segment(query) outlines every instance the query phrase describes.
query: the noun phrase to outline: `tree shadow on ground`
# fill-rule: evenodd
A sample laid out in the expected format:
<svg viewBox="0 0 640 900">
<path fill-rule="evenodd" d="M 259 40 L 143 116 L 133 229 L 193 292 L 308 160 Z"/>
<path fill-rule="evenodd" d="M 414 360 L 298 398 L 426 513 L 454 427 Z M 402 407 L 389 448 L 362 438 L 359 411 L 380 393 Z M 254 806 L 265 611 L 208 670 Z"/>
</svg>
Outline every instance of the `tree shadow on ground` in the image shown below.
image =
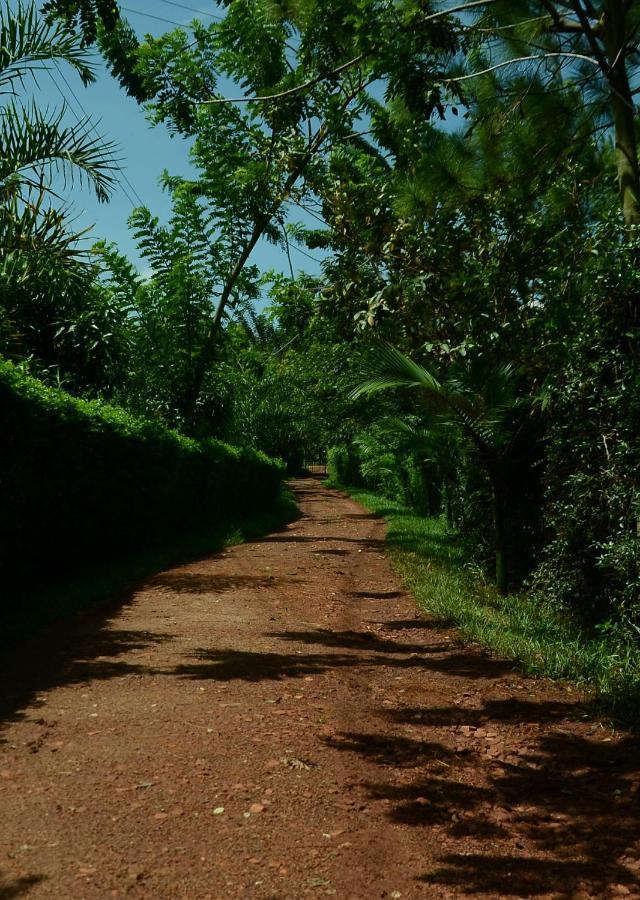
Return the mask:
<svg viewBox="0 0 640 900">
<path fill-rule="evenodd" d="M 519 896 L 556 895 L 585 890 L 585 898 L 627 893 L 640 883 L 640 741 L 635 735 L 613 740 L 603 728 L 599 739 L 577 732 L 575 721 L 586 709 L 580 702 L 510 700 L 486 702 L 481 709 L 463 710 L 457 707 L 419 710 L 429 737 L 420 738 L 420 727 L 415 725 L 415 709 L 385 711 L 380 717 L 400 724 L 413 723 L 412 736 L 346 732 L 326 739 L 326 743 L 342 752 L 356 754 L 384 770 L 402 768 L 414 776 L 412 780 L 371 780 L 365 785 L 371 799 L 385 802 L 390 821 L 417 828 L 427 828 L 439 836 L 445 852 L 418 879 L 435 886 L 447 886 L 459 895 Z M 440 726 L 441 743 L 433 740 L 433 726 Z"/>
<path fill-rule="evenodd" d="M 321 549 L 311 551 L 312 553 L 320 555 L 339 555 L 337 556 L 349 555 L 350 551 L 349 549 L 323 548 Z"/>
<path fill-rule="evenodd" d="M 26 895 L 36 885 L 46 880 L 44 876 L 36 875 L 31 875 L 18 878 L 10 881 L 6 879 L 0 874 L 0 900 L 9 900 Z"/>
<path fill-rule="evenodd" d="M 2 684 L 0 699 L 0 726 L 25 717 L 21 710 L 27 707 L 38 708 L 44 706 L 44 700 L 38 699 L 40 693 L 55 687 L 120 677 L 141 675 L 150 670 L 144 664 L 118 659 L 124 655 L 133 652 L 143 653 L 158 644 L 173 640 L 173 634 L 114 628 L 113 623 L 117 620 L 122 608 L 132 600 L 119 601 L 117 610 L 111 609 L 110 613 L 94 610 L 70 620 L 60 621 L 41 634 L 10 649 L 4 647 L 0 664 L 0 680 Z"/>
<path fill-rule="evenodd" d="M 311 503 L 327 503 L 335 500 L 335 495 L 332 490 L 315 487 L 305 487 L 300 481 L 294 484 L 296 498 L 298 502 Z"/>
<path fill-rule="evenodd" d="M 192 663 L 182 664 L 165 673 L 196 679 L 227 681 L 237 680 L 253 682 L 303 677 L 334 669 L 352 668 L 373 669 L 382 667 L 399 671 L 416 670 L 442 672 L 468 679 L 496 679 L 513 672 L 513 663 L 496 659 L 474 652 L 451 654 L 449 644 L 425 646 L 382 641 L 374 637 L 370 641 L 355 632 L 332 632 L 328 630 L 314 630 L 306 632 L 275 632 L 266 635 L 281 640 L 324 647 L 330 650 L 334 648 L 357 651 L 352 653 L 279 653 L 216 648 L 199 648 L 194 651 Z M 443 654 L 431 657 L 426 654 Z"/>
<path fill-rule="evenodd" d="M 440 743 L 384 734 L 370 733 L 342 732 L 334 736 L 327 737 L 324 742 L 335 749 L 355 753 L 380 765 L 397 767 L 418 768 L 435 761 L 441 763 L 445 761 L 448 767 L 458 762 L 458 754 Z"/>
<path fill-rule="evenodd" d="M 348 513 L 341 516 L 341 520 L 352 521 L 381 521 L 382 517 L 381 514 L 375 513 Z"/>
<path fill-rule="evenodd" d="M 251 543 L 264 545 L 275 543 L 316 543 L 320 544 L 325 543 L 338 543 L 357 544 L 360 548 L 374 550 L 383 553 L 385 549 L 385 541 L 376 539 L 367 539 L 346 537 L 341 535 L 314 535 L 284 534 L 275 534 L 268 537 L 259 539 Z M 328 552 L 324 550 L 320 552 Z"/>
<path fill-rule="evenodd" d="M 407 553 L 411 553 L 423 560 L 428 564 L 445 562 L 449 564 L 462 561 L 460 551 L 448 540 L 435 537 L 427 537 L 421 534 L 414 535 L 408 532 L 406 533 L 393 533 L 389 535 L 386 546 L 390 550 L 397 549 Z"/>
<path fill-rule="evenodd" d="M 449 642 L 438 645 L 406 644 L 396 640 L 384 640 L 368 632 L 342 632 L 325 629 L 314 629 L 306 631 L 291 631 L 273 632 L 268 635 L 282 640 L 317 646 L 350 648 L 367 652 L 374 651 L 387 655 L 383 657 L 352 657 L 352 665 L 388 665 L 399 669 L 414 668 L 440 672 L 471 679 L 495 679 L 515 672 L 514 662 L 493 657 L 483 652 L 470 649 L 453 653 Z M 443 654 L 434 657 L 430 654 Z"/>
<path fill-rule="evenodd" d="M 381 507 L 375 512 L 351 513 L 347 513 L 341 516 L 341 520 L 356 521 L 383 521 L 385 516 L 392 516 L 396 519 L 412 518 L 416 518 L 417 514 L 413 511 L 407 508 L 393 507 Z"/>
<path fill-rule="evenodd" d="M 425 619 L 421 618 L 376 622 L 372 623 L 382 627 L 387 631 L 392 632 L 412 629 L 421 630 L 425 630 L 444 631 L 456 624 L 452 621 Z M 361 592 L 352 592 L 352 594 L 357 593 Z"/>
<path fill-rule="evenodd" d="M 476 888 L 466 889 L 467 893 L 480 893 L 499 896 L 531 897 L 553 891 L 556 896 L 570 896 L 572 892 L 571 885 L 579 885 L 586 880 L 591 884 L 588 865 L 574 860 L 528 859 L 509 856 L 470 854 L 464 857 L 449 855 L 442 858 L 443 865 L 433 872 L 424 875 L 418 880 L 431 884 L 454 886 L 477 884 Z M 600 878 L 598 884 L 606 884 Z"/>
<path fill-rule="evenodd" d="M 152 589 L 166 591 L 172 594 L 220 594 L 225 592 L 241 590 L 255 590 L 261 588 L 272 588 L 283 581 L 275 576 L 255 575 L 218 575 L 184 572 L 179 571 L 162 573 L 147 582 L 147 586 Z"/>
<path fill-rule="evenodd" d="M 195 663 L 178 665 L 169 674 L 200 680 L 228 681 L 239 680 L 247 682 L 276 681 L 321 673 L 331 669 L 352 666 L 356 657 L 333 654 L 299 655 L 292 654 L 266 653 L 234 650 L 200 649 L 194 653 Z"/>
<path fill-rule="evenodd" d="M 452 707 L 407 708 L 392 711 L 387 714 L 394 722 L 438 726 L 468 726 L 472 728 L 484 727 L 494 722 L 531 723 L 546 724 L 565 720 L 570 712 L 575 719 L 583 708 L 579 702 L 570 704 L 560 701 L 550 701 L 543 704 L 514 698 L 486 701 L 482 708 Z M 586 713 L 589 705 L 585 704 L 584 709 Z"/>
<path fill-rule="evenodd" d="M 272 632 L 268 636 L 291 642 L 321 645 L 327 647 L 334 647 L 392 654 L 422 654 L 448 651 L 451 647 L 447 644 L 437 645 L 412 644 L 381 638 L 370 632 L 350 631 L 334 631 L 327 629 L 320 629 L 312 631 L 296 631 Z"/>
</svg>

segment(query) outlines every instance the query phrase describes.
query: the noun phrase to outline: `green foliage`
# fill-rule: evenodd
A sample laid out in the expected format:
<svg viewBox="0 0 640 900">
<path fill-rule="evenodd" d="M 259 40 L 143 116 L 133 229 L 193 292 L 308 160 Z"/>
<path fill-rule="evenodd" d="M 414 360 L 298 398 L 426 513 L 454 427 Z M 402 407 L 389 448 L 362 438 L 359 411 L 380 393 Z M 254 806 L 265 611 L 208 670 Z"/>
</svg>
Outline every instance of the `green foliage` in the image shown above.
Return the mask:
<svg viewBox="0 0 640 900">
<path fill-rule="evenodd" d="M 330 483 L 336 486 L 345 486 L 358 484 L 360 480 L 360 474 L 358 460 L 352 448 L 346 445 L 336 445 L 328 449 L 327 456 L 327 472 Z"/>
<path fill-rule="evenodd" d="M 626 225 L 640 224 L 640 190 L 637 141 L 632 89 L 638 72 L 638 11 L 634 4 L 601 1 L 587 4 L 559 2 L 555 0 L 515 0 L 489 4 L 465 26 L 468 38 L 465 64 L 462 71 L 454 71 L 449 82 L 464 92 L 471 86 L 470 104 L 485 99 L 487 92 L 509 96 L 506 104 L 498 101 L 488 115 L 493 121 L 493 136 L 506 133 L 510 146 L 508 155 L 520 169 L 536 166 L 536 156 L 548 158 L 554 165 L 569 152 L 574 158 L 594 141 L 601 143 L 614 134 L 615 154 L 609 154 L 609 162 L 614 160 L 622 212 Z M 563 119 L 553 113 L 558 104 L 566 104 L 567 120 L 577 123 L 568 141 L 559 144 L 551 129 L 564 127 Z M 527 146 L 536 135 L 544 138 L 535 157 L 527 153 Z M 524 130 L 517 122 L 518 117 L 525 122 Z"/>
<path fill-rule="evenodd" d="M 16 82 L 20 84 L 26 76 L 44 68 L 52 60 L 59 60 L 72 66 L 86 85 L 94 80 L 93 68 L 80 40 L 59 22 L 48 22 L 41 17 L 35 3 L 21 1 L 16 4 L 3 3 L 0 9 L 0 85 L 3 93 Z"/>
<path fill-rule="evenodd" d="M 282 353 L 258 353 L 234 378 L 234 412 L 228 436 L 235 443 L 243 440 L 258 446 L 271 455 L 283 457 L 292 471 L 297 471 L 305 458 L 321 457 L 333 440 L 342 438 L 354 430 L 353 405 L 347 398 L 347 387 L 351 379 L 351 361 L 347 350 L 343 346 L 311 342 L 304 348 L 293 347 Z"/>
<path fill-rule="evenodd" d="M 237 449 L 213 440 L 196 442 L 149 421 L 137 419 L 118 408 L 94 402 L 75 400 L 61 392 L 47 388 L 6 362 L 0 365 L 0 413 L 3 423 L 0 451 L 2 521 L 0 525 L 0 568 L 4 585 L 11 584 L 7 602 L 37 582 L 71 576 L 74 570 L 167 545 L 180 536 L 211 531 L 273 507 L 280 493 L 282 466 L 252 449 Z"/>
<path fill-rule="evenodd" d="M 640 434 L 640 362 L 638 358 L 637 304 L 640 291 L 640 270 L 637 259 L 638 242 L 621 245 L 606 226 L 600 230 L 598 243 L 601 255 L 593 256 L 585 276 L 585 304 L 567 346 L 567 361 L 561 373 L 549 382 L 544 398 L 549 421 L 543 482 L 545 490 L 544 523 L 547 539 L 544 557 L 534 577 L 534 587 L 561 607 L 579 612 L 589 622 L 626 623 L 637 636 L 640 625 Z"/>
<path fill-rule="evenodd" d="M 418 388 L 427 406 L 426 437 L 449 436 L 452 426 L 471 450 L 474 458 L 485 473 L 490 487 L 495 550 L 496 584 L 504 593 L 509 585 L 511 562 L 509 527 L 516 520 L 508 514 L 514 499 L 510 486 L 525 473 L 517 465 L 523 456 L 520 449 L 525 428 L 525 419 L 521 411 L 526 407 L 525 398 L 517 395 L 516 374 L 512 365 L 487 366 L 478 361 L 473 365 L 466 365 L 460 377 L 452 376 L 442 385 L 434 375 L 392 346 L 385 344 L 374 347 L 369 367 L 372 376 L 353 391 L 354 397 L 399 387 Z M 370 458 L 376 461 L 377 471 L 368 473 L 373 477 L 372 487 L 393 497 L 394 458 L 369 453 Z"/>
<path fill-rule="evenodd" d="M 13 98 L 16 87 L 53 61 L 72 67 L 86 85 L 95 79 L 88 55 L 77 38 L 59 23 L 48 24 L 41 19 L 33 3 L 20 4 L 15 11 L 4 5 L 0 9 L 0 93 L 10 96 L 2 108 L 0 120 L 0 140 L 3 150 L 0 166 L 0 193 L 3 215 L 17 215 L 15 207 L 8 202 L 15 200 L 27 205 L 33 196 L 49 191 L 47 175 L 54 168 L 62 169 L 68 176 L 81 175 L 93 185 L 100 200 L 106 201 L 114 184 L 114 147 L 93 133 L 93 124 L 87 119 L 71 127 L 63 124 L 65 110 L 42 113 L 35 104 L 30 107 L 19 105 Z"/>
<path fill-rule="evenodd" d="M 349 399 L 348 394 L 360 354 L 336 338 L 317 317 L 317 283 L 311 279 L 292 280 L 274 275 L 269 294 L 270 304 L 261 315 L 243 315 L 227 328 L 226 369 L 233 394 L 232 418 L 223 435 L 233 444 L 248 443 L 285 460 L 290 471 L 298 472 L 304 459 L 321 459 L 333 443 L 350 440 L 358 427 L 359 404 Z"/>
<path fill-rule="evenodd" d="M 60 21 L 64 23 L 69 30 L 74 30 L 80 34 L 83 46 L 97 43 L 113 75 L 127 92 L 140 103 L 148 99 L 144 83 L 136 70 L 137 54 L 139 43 L 134 30 L 123 16 L 118 4 L 112 0 L 48 0 L 43 4 L 42 11 L 50 22 Z"/>
<path fill-rule="evenodd" d="M 544 559 L 550 573 L 541 579 L 567 607 L 591 622 L 594 592 L 603 601 L 595 617 L 622 614 L 637 598 L 633 479 L 623 473 L 637 468 L 633 449 L 616 468 L 617 499 L 605 475 L 594 430 L 591 453 L 574 454 L 569 439 L 555 455 L 555 436 L 546 441 L 546 429 L 581 433 L 575 418 L 576 396 L 564 407 L 558 386 L 573 378 L 582 388 L 590 365 L 597 367 L 593 380 L 595 422 L 601 420 L 601 433 L 624 435 L 617 446 L 632 447 L 638 413 L 604 389 L 612 378 L 610 347 L 602 342 L 589 363 L 583 355 L 576 364 L 571 350 L 597 333 L 598 308 L 625 310 L 614 330 L 628 335 L 617 349 L 616 372 L 626 369 L 626 398 L 637 369 L 632 335 L 637 333 L 637 319 L 630 314 L 637 294 L 619 289 L 635 266 L 633 254 L 620 260 L 625 238 L 610 212 L 615 201 L 604 173 L 611 164 L 601 103 L 581 104 L 600 76 L 575 84 L 542 65 L 537 76 L 516 65 L 510 76 L 475 77 L 464 83 L 465 117 L 456 133 L 448 134 L 422 122 L 400 99 L 372 108 L 371 125 L 381 148 L 389 150 L 381 164 L 360 146 L 347 148 L 332 161 L 323 190 L 328 230 L 314 238 L 335 252 L 325 266 L 324 315 L 351 341 L 372 332 L 400 349 L 393 359 L 380 353 L 368 389 L 414 384 L 430 401 L 425 423 L 430 430 L 455 423 L 459 435 L 450 435 L 451 466 L 440 466 L 441 499 L 449 522 L 458 528 L 469 555 L 485 570 L 493 564 L 492 530 L 497 535 L 497 501 L 501 500 L 501 518 L 512 584 L 519 584 Z M 566 517 L 562 530 L 548 503 L 563 503 Z M 415 360 L 430 359 L 429 372 L 407 365 L 406 349 Z M 484 66 L 481 56 L 468 56 L 468 70 Z M 470 35 L 477 24 L 471 16 L 460 27 Z M 513 4 L 514 18 L 525 18 L 524 5 Z M 559 532 L 574 536 L 564 546 L 556 540 Z M 417 412 L 417 406 L 404 403 L 397 413 Z M 495 14 L 506 18 L 509 5 L 495 6 Z M 391 461 L 380 448 L 381 463 L 390 472 Z M 513 402 L 515 385 L 526 406 Z M 573 509 L 583 509 L 583 516 L 570 521 Z M 547 506 L 542 501 L 543 476 L 547 487 Z M 601 389 L 607 397 L 606 404 L 594 399 Z M 543 383 L 548 403 L 538 402 Z M 590 577 L 597 556 L 598 578 Z"/>
<path fill-rule="evenodd" d="M 359 466 L 360 483 L 381 494 L 392 499 L 396 499 L 401 502 L 405 499 L 404 494 L 403 473 L 395 452 L 395 448 L 387 441 L 381 441 L 381 435 L 379 427 L 373 426 L 360 432 L 354 440 Z"/>
<path fill-rule="evenodd" d="M 120 20 L 120 11 L 117 3 L 112 0 L 47 0 L 42 9 L 44 13 L 52 19 L 57 18 L 62 19 L 68 26 L 79 28 L 84 42 L 90 44 L 96 40 L 99 24 L 109 30 L 114 29 Z"/>
<path fill-rule="evenodd" d="M 201 199 L 184 182 L 167 179 L 166 184 L 172 203 L 172 212 L 165 226 L 145 208 L 134 209 L 129 221 L 141 255 L 151 267 L 148 276 L 140 279 L 130 265 L 113 246 L 99 245 L 104 267 L 103 284 L 108 294 L 120 305 L 125 304 L 129 310 L 130 362 L 127 378 L 115 393 L 116 399 L 138 414 L 160 416 L 166 424 L 197 434 L 220 433 L 224 423 L 227 391 L 211 362 L 204 369 L 204 383 L 200 382 L 201 359 L 207 344 L 214 298 L 221 290 L 232 256 L 228 241 L 218 233 Z M 247 265 L 237 282 L 232 307 L 243 308 L 257 295 L 257 269 Z"/>
<path fill-rule="evenodd" d="M 394 501 L 402 503 L 420 514 L 435 514 L 441 510 L 443 490 L 442 485 L 444 470 L 433 443 L 415 442 L 415 433 L 407 423 L 388 419 L 381 420 L 357 432 L 352 443 L 335 446 L 328 450 L 328 481 L 337 486 L 357 486 L 364 487 Z"/>
<path fill-rule="evenodd" d="M 612 629 L 593 634 L 585 630 L 556 606 L 552 598 L 517 595 L 501 596 L 466 564 L 466 556 L 455 536 L 446 527 L 442 519 L 417 516 L 405 507 L 367 491 L 356 489 L 350 492 L 354 498 L 371 510 L 385 517 L 387 524 L 387 546 L 395 568 L 426 614 L 457 625 L 464 637 L 520 664 L 526 673 L 576 681 L 594 691 L 601 710 L 627 723 L 639 724 L 638 703 L 640 699 L 640 650 L 627 631 Z"/>
<path fill-rule="evenodd" d="M 35 326 L 42 324 L 42 310 L 53 311 L 58 296 L 83 295 L 94 276 L 90 260 L 77 243 L 82 236 L 70 227 L 69 209 L 64 207 L 51 178 L 57 171 L 71 184 L 86 182 L 93 187 L 99 200 L 106 202 L 114 186 L 117 167 L 113 145 L 95 134 L 93 124 L 88 118 L 71 126 L 64 124 L 66 109 L 42 111 L 34 104 L 27 106 L 17 100 L 18 88 L 52 62 L 70 66 L 86 85 L 95 78 L 88 55 L 81 45 L 81 41 L 59 22 L 47 23 L 40 17 L 34 3 L 20 4 L 14 9 L 5 3 L 0 8 L 0 234 L 0 299 L 1 305 L 0 350 L 13 355 L 28 356 L 33 352 Z M 46 324 L 45 344 L 57 330 L 50 317 Z M 30 312 L 38 310 L 39 323 L 30 320 Z M 52 361 L 50 356 L 40 360 L 45 366 Z"/>
</svg>

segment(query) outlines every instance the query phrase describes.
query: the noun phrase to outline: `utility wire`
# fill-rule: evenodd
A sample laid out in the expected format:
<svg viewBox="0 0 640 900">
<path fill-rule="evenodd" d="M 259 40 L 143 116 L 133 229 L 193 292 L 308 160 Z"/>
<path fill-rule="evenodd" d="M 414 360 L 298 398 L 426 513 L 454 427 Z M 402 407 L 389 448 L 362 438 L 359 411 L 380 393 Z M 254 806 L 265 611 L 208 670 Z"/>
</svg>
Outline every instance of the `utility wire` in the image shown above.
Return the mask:
<svg viewBox="0 0 640 900">
<path fill-rule="evenodd" d="M 223 21 L 225 18 L 212 13 L 197 9 L 197 8 L 180 3 L 173 0 L 160 0 L 169 5 L 188 11 L 196 13 L 199 15 L 203 15 L 218 21 Z"/>
<path fill-rule="evenodd" d="M 67 97 L 52 73 L 50 69 L 46 69 L 47 72 L 51 80 L 63 99 L 64 104 L 73 114 L 78 124 L 83 124 L 77 112 L 72 105 L 68 103 Z M 135 203 L 122 183 L 119 183 L 118 186 L 132 207 L 135 208 Z M 93 127 L 95 131 L 95 126 L 93 126 Z"/>
<path fill-rule="evenodd" d="M 312 255 L 306 251 L 302 249 L 297 245 L 290 240 L 289 245 L 292 249 L 296 250 L 300 253 L 316 263 L 320 264 L 324 261 Z"/>
<path fill-rule="evenodd" d="M 53 61 L 58 73 L 64 82 L 70 94 L 87 121 L 90 125 L 92 131 L 100 136 L 96 125 L 91 122 L 91 118 L 84 108 L 82 103 L 57 62 L 55 59 Z M 131 182 L 125 172 L 121 169 L 120 173 L 124 182 L 125 182 L 138 202 L 137 206 L 145 206 L 144 202 Z M 137 205 L 128 194 L 121 182 L 120 187 L 133 208 Z M 59 86 L 49 69 L 49 73 L 66 102 L 67 99 L 64 93 Z M 71 107 L 79 124 L 81 121 L 76 111 Z"/>
<path fill-rule="evenodd" d="M 168 24 L 183 28 L 186 27 L 183 23 L 179 23 L 175 21 L 146 12 L 124 6 L 120 8 L 127 12 L 135 14 L 162 22 Z"/>
</svg>

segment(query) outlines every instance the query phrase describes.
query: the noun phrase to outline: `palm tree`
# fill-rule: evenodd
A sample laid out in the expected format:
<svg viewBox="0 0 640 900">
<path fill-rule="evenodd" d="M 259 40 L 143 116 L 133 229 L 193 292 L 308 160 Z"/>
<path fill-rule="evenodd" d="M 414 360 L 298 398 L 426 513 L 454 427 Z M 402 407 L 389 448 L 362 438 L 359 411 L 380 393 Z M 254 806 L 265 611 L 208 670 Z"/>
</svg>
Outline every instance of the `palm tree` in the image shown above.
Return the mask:
<svg viewBox="0 0 640 900">
<path fill-rule="evenodd" d="M 71 126 L 65 125 L 66 107 L 56 111 L 38 109 L 35 103 L 25 104 L 16 99 L 18 87 L 23 86 L 26 78 L 59 63 L 69 65 L 86 85 L 94 80 L 94 74 L 81 39 L 59 22 L 47 22 L 41 17 L 33 3 L 19 3 L 12 9 L 6 1 L 0 8 L 0 244 L 2 251 L 0 275 L 19 269 L 21 278 L 35 269 L 41 272 L 48 266 L 77 264 L 83 259 L 77 240 L 83 235 L 70 229 L 68 211 L 55 191 L 52 176 L 57 173 L 63 177 L 65 186 L 79 180 L 90 184 L 101 202 L 107 201 L 114 185 L 117 168 L 113 145 L 98 135 L 90 119 L 86 118 Z"/>
<path fill-rule="evenodd" d="M 453 378 L 442 384 L 432 374 L 390 345 L 377 345 L 373 362 L 370 367 L 371 377 L 356 388 L 351 395 L 353 399 L 383 390 L 401 387 L 417 388 L 421 391 L 429 414 L 426 426 L 421 433 L 423 440 L 430 431 L 435 435 L 454 428 L 474 447 L 489 479 L 492 493 L 495 543 L 496 585 L 501 593 L 508 592 L 509 574 L 506 521 L 508 498 L 508 473 L 521 430 L 521 417 L 514 417 L 514 411 L 524 403 L 516 394 L 516 372 L 514 366 L 508 364 L 490 368 L 478 366 L 470 377 L 477 387 L 471 390 L 459 380 Z"/>
</svg>

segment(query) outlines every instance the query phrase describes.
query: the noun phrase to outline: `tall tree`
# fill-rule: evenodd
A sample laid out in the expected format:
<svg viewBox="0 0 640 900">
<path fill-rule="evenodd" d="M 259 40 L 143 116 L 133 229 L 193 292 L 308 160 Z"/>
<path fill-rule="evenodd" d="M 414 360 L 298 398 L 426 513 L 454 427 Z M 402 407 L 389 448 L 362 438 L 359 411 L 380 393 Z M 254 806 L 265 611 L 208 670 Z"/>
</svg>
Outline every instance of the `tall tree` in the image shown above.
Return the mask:
<svg viewBox="0 0 640 900">
<path fill-rule="evenodd" d="M 627 225 L 640 224 L 640 187 L 636 128 L 637 112 L 634 100 L 640 57 L 640 6 L 630 0 L 494 0 L 488 0 L 483 10 L 470 22 L 461 20 L 460 26 L 469 39 L 465 70 L 451 73 L 450 83 L 458 89 L 483 73 L 497 76 L 501 92 L 511 95 L 513 116 L 521 115 L 521 100 L 541 82 L 551 92 L 562 90 L 578 91 L 596 129 L 613 132 L 615 145 L 615 165 L 622 212 Z"/>
<path fill-rule="evenodd" d="M 192 408 L 215 351 L 221 321 L 251 254 L 260 240 L 280 241 L 291 204 L 306 202 L 336 145 L 361 140 L 371 99 L 367 89 L 392 65 L 412 79 L 425 103 L 434 109 L 438 101 L 430 95 L 430 84 L 441 71 L 440 56 L 456 49 L 449 30 L 422 21 L 421 9 L 407 7 L 400 15 L 391 0 L 368 0 L 355 6 L 351 0 L 331 0 L 330 5 L 308 2 L 292 4 L 263 0 L 233 0 L 223 20 L 207 26 L 195 21 L 192 36 L 179 29 L 156 40 L 150 38 L 137 49 L 135 71 L 148 97 L 151 119 L 193 140 L 193 156 L 201 174 L 192 186 L 209 205 L 219 228 L 234 241 L 235 255 L 212 312 L 209 331 L 200 353 L 193 385 Z M 61 4 L 77 11 L 78 4 Z"/>
</svg>

